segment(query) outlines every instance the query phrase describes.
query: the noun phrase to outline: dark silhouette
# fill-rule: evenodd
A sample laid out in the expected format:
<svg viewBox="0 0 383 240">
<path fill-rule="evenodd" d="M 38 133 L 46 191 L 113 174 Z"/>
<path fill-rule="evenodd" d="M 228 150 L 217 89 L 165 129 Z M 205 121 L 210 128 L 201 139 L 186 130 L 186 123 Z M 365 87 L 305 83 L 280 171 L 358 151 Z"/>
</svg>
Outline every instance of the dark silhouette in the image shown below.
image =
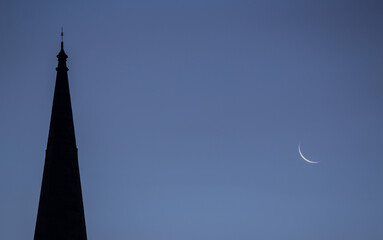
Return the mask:
<svg viewBox="0 0 383 240">
<path fill-rule="evenodd" d="M 78 164 L 78 159 L 70 96 L 66 62 L 67 56 L 63 48 L 63 39 L 61 42 L 61 50 L 57 56 L 58 62 L 56 82 L 52 110 L 48 141 L 45 162 L 41 191 L 37 219 L 34 238 L 36 240 L 87 240 L 80 179 Z"/>
</svg>

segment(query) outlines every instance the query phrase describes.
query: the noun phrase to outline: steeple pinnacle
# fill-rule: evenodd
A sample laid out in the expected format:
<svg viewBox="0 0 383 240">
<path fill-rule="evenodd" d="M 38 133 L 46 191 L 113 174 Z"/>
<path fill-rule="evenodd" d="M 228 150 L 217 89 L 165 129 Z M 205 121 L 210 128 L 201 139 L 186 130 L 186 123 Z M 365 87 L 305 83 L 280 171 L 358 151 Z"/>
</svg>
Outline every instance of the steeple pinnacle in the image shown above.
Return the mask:
<svg viewBox="0 0 383 240">
<path fill-rule="evenodd" d="M 57 56 L 59 63 L 57 69 L 56 67 L 57 72 L 60 68 L 66 71 L 69 69 L 66 66 L 66 60 L 68 56 L 66 54 L 64 50 L 63 35 L 64 37 L 63 28 L 61 28 L 61 49 L 58 55 Z"/>
<path fill-rule="evenodd" d="M 61 29 L 61 48 L 63 51 L 63 44 L 64 46 L 63 41 L 63 35 L 64 37 L 63 30 L 63 26 Z"/>
</svg>

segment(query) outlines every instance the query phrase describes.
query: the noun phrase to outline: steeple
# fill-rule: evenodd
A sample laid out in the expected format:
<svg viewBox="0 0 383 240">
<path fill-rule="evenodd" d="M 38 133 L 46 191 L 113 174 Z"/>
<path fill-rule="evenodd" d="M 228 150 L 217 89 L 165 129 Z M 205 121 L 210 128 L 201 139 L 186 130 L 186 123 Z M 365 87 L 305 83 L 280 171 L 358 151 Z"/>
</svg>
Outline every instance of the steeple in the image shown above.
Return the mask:
<svg viewBox="0 0 383 240">
<path fill-rule="evenodd" d="M 56 83 L 53 102 L 52 110 L 50 127 L 48 141 L 48 147 L 53 146 L 64 145 L 76 147 L 75 135 L 74 128 L 72 112 L 68 79 L 67 73 L 69 69 L 67 67 L 66 62 L 68 57 L 65 52 L 63 46 L 63 40 L 61 43 L 61 50 L 57 56 L 58 60 Z M 63 32 L 61 32 L 61 36 L 63 36 Z"/>
<path fill-rule="evenodd" d="M 58 62 L 57 72 L 49 132 L 42 183 L 34 240 L 87 240 L 80 178 L 78 164 L 78 159 L 70 96 L 66 62 L 67 56 L 64 50 L 62 40 L 61 45 L 61 50 L 57 56 Z M 60 35 L 63 36 L 63 31 Z"/>
</svg>

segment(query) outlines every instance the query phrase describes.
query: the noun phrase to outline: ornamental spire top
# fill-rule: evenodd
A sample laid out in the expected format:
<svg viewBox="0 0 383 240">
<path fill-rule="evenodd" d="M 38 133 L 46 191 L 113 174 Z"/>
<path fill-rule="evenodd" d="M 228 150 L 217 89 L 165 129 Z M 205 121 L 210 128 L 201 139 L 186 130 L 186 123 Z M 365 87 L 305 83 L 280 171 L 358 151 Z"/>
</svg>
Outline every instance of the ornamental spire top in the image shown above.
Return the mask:
<svg viewBox="0 0 383 240">
<path fill-rule="evenodd" d="M 61 35 L 60 33 L 61 39 L 61 49 L 58 55 L 57 56 L 57 57 L 59 61 L 58 67 L 57 70 L 60 68 L 62 68 L 66 70 L 68 70 L 68 68 L 66 66 L 66 60 L 68 56 L 66 54 L 64 50 L 63 36 L 64 38 L 63 28 L 61 28 Z"/>
<path fill-rule="evenodd" d="M 63 30 L 63 26 L 61 29 L 61 49 L 63 49 L 63 36 L 64 38 Z"/>
</svg>

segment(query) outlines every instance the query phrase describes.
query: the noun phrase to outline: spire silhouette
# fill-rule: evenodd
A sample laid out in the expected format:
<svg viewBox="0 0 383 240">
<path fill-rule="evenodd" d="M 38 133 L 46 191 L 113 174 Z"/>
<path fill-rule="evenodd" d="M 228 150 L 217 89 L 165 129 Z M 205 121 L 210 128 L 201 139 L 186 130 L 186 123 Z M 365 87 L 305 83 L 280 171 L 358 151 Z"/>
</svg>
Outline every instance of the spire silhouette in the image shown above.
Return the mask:
<svg viewBox="0 0 383 240">
<path fill-rule="evenodd" d="M 71 104 L 66 62 L 67 56 L 63 48 L 63 40 L 61 43 L 61 50 L 57 56 L 58 60 L 57 72 L 48 139 L 43 176 L 34 240 L 87 240 L 81 187 L 76 143 Z M 61 34 L 63 38 L 63 32 Z"/>
</svg>

